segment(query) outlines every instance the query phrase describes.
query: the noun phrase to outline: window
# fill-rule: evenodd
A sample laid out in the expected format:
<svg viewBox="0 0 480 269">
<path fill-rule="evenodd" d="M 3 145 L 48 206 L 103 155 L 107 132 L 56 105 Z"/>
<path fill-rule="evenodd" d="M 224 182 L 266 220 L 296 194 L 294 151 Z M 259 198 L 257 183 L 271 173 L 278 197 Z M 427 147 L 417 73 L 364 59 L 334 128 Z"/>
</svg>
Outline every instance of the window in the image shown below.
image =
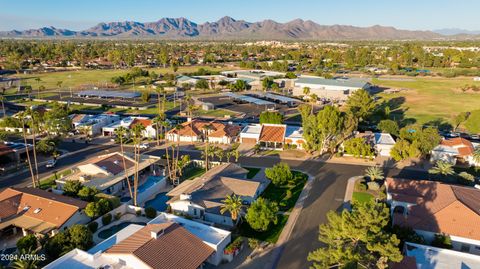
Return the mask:
<svg viewBox="0 0 480 269">
<path fill-rule="evenodd" d="M 197 215 L 197 209 L 195 207 L 193 210 L 193 214 L 196 215 Z"/>
</svg>

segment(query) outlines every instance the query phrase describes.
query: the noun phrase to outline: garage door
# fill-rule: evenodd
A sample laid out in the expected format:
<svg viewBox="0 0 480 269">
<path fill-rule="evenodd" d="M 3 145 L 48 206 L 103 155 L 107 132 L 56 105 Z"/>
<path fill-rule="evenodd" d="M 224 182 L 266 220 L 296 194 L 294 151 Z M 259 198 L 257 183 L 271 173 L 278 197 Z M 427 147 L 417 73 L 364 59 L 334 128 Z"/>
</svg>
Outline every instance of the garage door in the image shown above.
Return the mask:
<svg viewBox="0 0 480 269">
<path fill-rule="evenodd" d="M 252 144 L 256 144 L 257 142 L 258 141 L 254 138 L 242 138 L 241 141 L 241 143 Z"/>
</svg>

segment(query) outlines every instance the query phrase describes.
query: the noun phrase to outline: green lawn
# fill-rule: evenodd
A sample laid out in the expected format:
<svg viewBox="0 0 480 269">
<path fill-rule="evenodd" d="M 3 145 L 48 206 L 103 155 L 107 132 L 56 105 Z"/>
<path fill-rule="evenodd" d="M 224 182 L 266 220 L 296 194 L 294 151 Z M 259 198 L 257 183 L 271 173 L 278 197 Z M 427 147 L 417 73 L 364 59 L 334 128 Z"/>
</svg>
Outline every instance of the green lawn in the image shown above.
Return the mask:
<svg viewBox="0 0 480 269">
<path fill-rule="evenodd" d="M 271 183 L 263 193 L 261 196 L 271 201 L 274 201 L 278 203 L 280 211 L 290 212 L 293 208 L 306 182 L 308 178 L 305 174 L 299 172 L 293 171 L 294 177 L 296 182 L 294 186 L 276 186 Z M 288 190 L 290 190 L 290 195 L 288 195 Z"/>
<path fill-rule="evenodd" d="M 110 83 L 111 77 L 124 75 L 130 71 L 128 70 L 80 70 L 78 71 L 69 71 L 33 74 L 24 74 L 14 75 L 17 77 L 26 78 L 26 83 L 32 86 L 35 91 L 41 85 L 45 86 L 48 89 L 57 89 L 57 82 L 62 80 L 62 88 L 75 87 L 88 84 L 94 84 L 100 86 L 106 83 Z M 177 72 L 178 74 L 183 73 L 194 72 L 201 68 L 217 71 L 221 69 L 207 66 L 180 66 Z M 147 70 L 156 72 L 158 74 L 173 73 L 172 68 L 151 68 Z M 37 82 L 35 78 L 40 78 L 41 82 Z"/>
<path fill-rule="evenodd" d="M 278 215 L 278 221 L 276 225 L 270 226 L 268 230 L 264 232 L 260 232 L 252 229 L 246 221 L 243 221 L 239 226 L 239 232 L 241 236 L 250 238 L 254 238 L 263 241 L 274 243 L 278 240 L 278 238 L 282 231 L 289 217 L 285 215 Z"/>
<path fill-rule="evenodd" d="M 57 172 L 56 175 L 54 174 L 51 176 L 47 178 L 40 180 L 40 188 L 43 189 L 47 189 L 55 185 L 55 180 L 60 178 L 64 176 L 70 175 L 72 172 L 72 170 L 70 169 L 59 172 Z"/>
<path fill-rule="evenodd" d="M 182 177 L 182 181 L 185 180 L 190 180 L 202 175 L 205 173 L 205 168 L 199 167 L 190 167 L 185 170 L 185 172 Z"/>
<path fill-rule="evenodd" d="M 243 167 L 244 168 L 248 170 L 247 177 L 248 179 L 252 179 L 261 169 L 259 168 Z"/>
<path fill-rule="evenodd" d="M 371 194 L 363 192 L 353 192 L 352 199 L 353 202 L 366 203 L 364 202 L 372 201 L 374 198 L 375 197 Z"/>
<path fill-rule="evenodd" d="M 411 81 L 395 81 L 372 79 L 373 83 L 380 86 L 398 88 L 404 88 L 409 90 L 393 94 L 379 94 L 381 100 L 390 101 L 399 105 L 399 108 L 395 111 L 396 108 L 392 106 L 392 117 L 400 117 L 396 112 L 403 110 L 405 114 L 405 118 L 410 118 L 415 119 L 417 123 L 424 123 L 432 121 L 444 121 L 451 122 L 454 116 L 460 112 L 471 111 L 480 108 L 480 93 L 463 93 L 457 89 L 467 85 L 475 85 L 480 86 L 480 82 L 476 82 L 471 78 L 448 78 L 426 77 L 410 78 Z"/>
</svg>

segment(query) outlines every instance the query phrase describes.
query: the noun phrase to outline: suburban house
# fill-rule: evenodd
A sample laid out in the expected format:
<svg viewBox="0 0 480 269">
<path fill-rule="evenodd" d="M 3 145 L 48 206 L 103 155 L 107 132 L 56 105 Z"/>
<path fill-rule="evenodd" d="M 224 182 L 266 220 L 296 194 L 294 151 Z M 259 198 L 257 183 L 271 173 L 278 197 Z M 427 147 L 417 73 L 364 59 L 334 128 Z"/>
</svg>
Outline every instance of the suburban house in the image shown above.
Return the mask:
<svg viewBox="0 0 480 269">
<path fill-rule="evenodd" d="M 25 236 L 30 233 L 40 234 L 44 235 L 48 233 L 53 236 L 59 231 L 69 227 L 75 224 L 85 224 L 91 219 L 84 214 L 84 210 L 88 203 L 78 199 L 61 195 L 35 188 L 14 188 L 10 187 L 3 190 L 0 194 L 0 238 L 7 238 L 9 234 L 15 236 L 19 227 L 22 231 L 22 235 Z"/>
<path fill-rule="evenodd" d="M 142 135 L 147 138 L 156 138 L 156 129 L 153 124 L 152 120 L 146 117 L 136 117 L 130 116 L 132 117 L 127 117 L 121 120 L 106 126 L 102 128 L 102 132 L 103 136 L 114 136 L 116 131 L 119 127 L 123 127 L 129 130 L 131 130 L 134 126 L 138 124 L 142 124 L 145 128 Z"/>
<path fill-rule="evenodd" d="M 215 266 L 220 264 L 223 258 L 224 250 L 231 240 L 231 233 L 227 231 L 169 214 L 162 213 L 145 225 L 131 224 L 87 251 L 76 249 L 71 251 L 44 267 L 45 269 L 62 268 L 104 268 L 127 269 L 133 268 L 142 269 L 162 269 L 173 268 L 192 269 L 203 268 L 204 264 L 209 263 Z"/>
<path fill-rule="evenodd" d="M 473 144 L 468 140 L 459 137 L 457 138 L 447 139 L 443 139 L 438 146 L 433 149 L 431 153 L 431 161 L 435 162 L 440 160 L 448 162 L 454 165 L 458 163 L 466 164 L 472 166 L 476 166 L 480 165 L 480 163 L 474 161 L 473 154 L 475 149 Z"/>
<path fill-rule="evenodd" d="M 376 155 L 384 157 L 390 157 L 390 153 L 391 149 L 395 146 L 395 139 L 388 133 L 376 133 L 369 131 L 359 133 L 361 132 L 354 132 L 354 138 L 363 138 L 365 142 L 371 146 L 374 150 Z"/>
<path fill-rule="evenodd" d="M 56 179 L 57 189 L 62 190 L 64 184 L 68 181 L 75 180 L 80 181 L 83 185 L 88 186 L 95 187 L 102 192 L 109 194 L 117 194 L 128 187 L 126 179 L 134 176 L 135 169 L 134 165 L 135 161 L 129 153 L 124 153 L 123 157 L 119 151 L 109 154 L 93 157 L 77 165 L 76 167 L 72 168 L 72 173 L 57 180 Z M 141 154 L 138 165 L 139 173 L 142 174 L 146 171 L 153 171 L 159 158 L 155 156 Z M 125 165 L 127 168 L 127 174 L 126 176 L 122 158 L 125 157 Z"/>
<path fill-rule="evenodd" d="M 102 114 L 98 115 L 78 114 L 73 114 L 69 116 L 72 122 L 73 128 L 79 132 L 92 136 L 102 133 L 102 129 L 103 127 L 119 121 L 120 117 L 115 114 Z"/>
<path fill-rule="evenodd" d="M 4 143 L 0 143 L 0 167 L 12 161 L 20 162 L 20 161 L 25 159 L 27 150 L 27 148 L 29 152 L 33 149 L 33 145 L 29 144 L 20 143 L 12 142 L 2 142 Z"/>
<path fill-rule="evenodd" d="M 227 124 L 216 121 L 191 120 L 186 122 L 182 123 L 180 128 L 174 128 L 167 132 L 166 139 L 173 142 L 201 142 L 208 141 L 212 143 L 227 144 L 231 144 L 235 142 L 238 135 L 240 131 L 240 127 L 236 125 L 232 124 Z"/>
<path fill-rule="evenodd" d="M 391 206 L 391 211 L 393 223 L 397 225 L 411 227 L 417 234 L 422 236 L 427 242 L 431 243 L 436 234 L 445 234 L 450 236 L 452 242 L 453 250 L 479 255 L 480 251 L 480 190 L 475 188 L 447 184 L 439 182 L 418 180 L 411 180 L 387 178 L 386 183 L 387 201 Z"/>
<path fill-rule="evenodd" d="M 240 142 L 247 144 L 258 144 L 261 148 L 266 149 L 270 149 L 281 150 L 285 147 L 291 146 L 292 147 L 302 149 L 305 142 L 303 138 L 303 131 L 302 127 L 296 126 L 289 126 L 282 124 L 249 124 L 241 131 L 240 136 Z"/>
<path fill-rule="evenodd" d="M 173 212 L 184 214 L 196 219 L 217 224 L 224 226 L 231 227 L 236 224 L 232 219 L 229 212 L 220 213 L 221 207 L 226 196 L 234 194 L 241 197 L 245 204 L 250 204 L 263 192 L 270 182 L 267 178 L 259 179 L 247 179 L 247 170 L 234 163 L 226 163 L 214 167 L 208 171 L 203 175 L 192 180 L 186 180 L 166 194 L 172 198 L 167 202 Z"/>
<path fill-rule="evenodd" d="M 319 97 L 338 100 L 346 100 L 350 94 L 359 89 L 369 89 L 371 86 L 371 84 L 365 81 L 358 79 L 350 78 L 346 78 L 326 79 L 321 77 L 309 76 L 301 76 L 295 80 L 293 89 L 292 90 L 292 94 L 295 96 L 304 96 L 304 88 L 307 87 L 310 89 L 310 94 L 315 94 Z"/>
</svg>

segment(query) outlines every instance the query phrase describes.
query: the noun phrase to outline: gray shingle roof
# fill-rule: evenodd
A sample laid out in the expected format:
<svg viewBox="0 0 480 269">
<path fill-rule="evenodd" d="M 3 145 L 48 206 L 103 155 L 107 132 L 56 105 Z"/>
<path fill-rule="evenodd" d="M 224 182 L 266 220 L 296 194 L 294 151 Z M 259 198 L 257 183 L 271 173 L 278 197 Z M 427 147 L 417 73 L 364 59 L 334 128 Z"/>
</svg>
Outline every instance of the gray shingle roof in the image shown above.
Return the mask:
<svg viewBox="0 0 480 269">
<path fill-rule="evenodd" d="M 294 83 L 313 84 L 329 86 L 339 86 L 348 87 L 363 88 L 369 83 L 364 81 L 356 79 L 326 79 L 318 77 L 299 77 Z"/>
</svg>

